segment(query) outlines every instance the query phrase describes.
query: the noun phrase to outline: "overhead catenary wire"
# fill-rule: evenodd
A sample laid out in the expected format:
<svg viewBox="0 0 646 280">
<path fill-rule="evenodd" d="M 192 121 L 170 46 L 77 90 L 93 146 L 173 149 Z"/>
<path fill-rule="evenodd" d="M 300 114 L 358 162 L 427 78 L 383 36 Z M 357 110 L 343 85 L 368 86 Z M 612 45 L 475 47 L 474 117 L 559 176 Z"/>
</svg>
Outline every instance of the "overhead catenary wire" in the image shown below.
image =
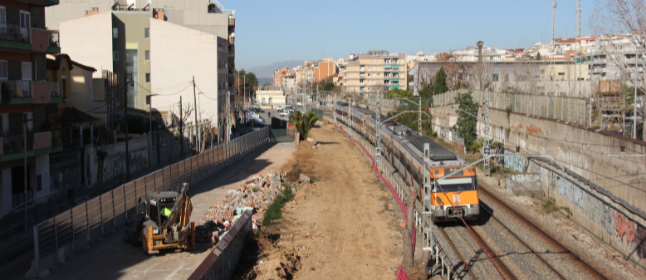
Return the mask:
<svg viewBox="0 0 646 280">
<path fill-rule="evenodd" d="M 133 82 L 136 84 L 141 88 L 149 92 L 158 96 L 173 96 L 181 93 L 187 89 L 188 87 L 192 85 L 191 81 L 190 83 L 189 81 L 184 88 L 179 91 L 172 93 L 159 93 L 148 89 L 141 85 L 136 82 Z"/>
</svg>

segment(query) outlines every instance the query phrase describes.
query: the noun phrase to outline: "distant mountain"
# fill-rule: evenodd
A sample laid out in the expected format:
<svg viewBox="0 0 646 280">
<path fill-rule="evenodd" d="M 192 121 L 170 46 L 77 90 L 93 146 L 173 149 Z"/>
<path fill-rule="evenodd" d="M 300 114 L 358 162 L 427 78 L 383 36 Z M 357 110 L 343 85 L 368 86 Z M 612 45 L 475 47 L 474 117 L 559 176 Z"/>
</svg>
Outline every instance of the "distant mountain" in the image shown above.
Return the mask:
<svg viewBox="0 0 646 280">
<path fill-rule="evenodd" d="M 285 66 L 289 68 L 294 68 L 294 67 L 303 65 L 304 61 L 296 60 L 291 60 L 287 61 L 283 61 L 274 63 L 269 65 L 255 67 L 248 69 L 244 69 L 248 72 L 253 72 L 259 80 L 260 85 L 265 84 L 260 82 L 260 78 L 272 78 L 271 82 L 273 83 L 273 75 L 274 71 L 281 68 Z"/>
<path fill-rule="evenodd" d="M 265 83 L 269 83 L 273 85 L 273 77 L 271 78 L 257 78 L 258 80 L 258 85 L 261 86 L 265 85 Z"/>
</svg>

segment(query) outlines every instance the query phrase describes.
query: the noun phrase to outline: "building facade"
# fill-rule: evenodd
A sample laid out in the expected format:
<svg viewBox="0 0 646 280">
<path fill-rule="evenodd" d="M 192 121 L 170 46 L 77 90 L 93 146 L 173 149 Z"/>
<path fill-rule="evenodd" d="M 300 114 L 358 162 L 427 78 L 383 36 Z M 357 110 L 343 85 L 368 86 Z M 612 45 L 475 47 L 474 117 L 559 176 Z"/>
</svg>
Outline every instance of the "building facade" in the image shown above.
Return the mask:
<svg viewBox="0 0 646 280">
<path fill-rule="evenodd" d="M 360 54 L 353 57 L 345 66 L 344 88 L 348 92 L 357 94 L 376 93 L 378 89 L 384 90 L 399 89 L 407 89 L 407 74 L 408 70 L 406 60 L 406 54 L 392 53 L 385 51 L 371 51 L 367 54 Z"/>
<path fill-rule="evenodd" d="M 0 213 L 6 213 L 22 205 L 46 200 L 44 196 L 52 192 L 49 168 L 49 154 L 62 149 L 58 131 L 53 130 L 48 118 L 48 110 L 55 110 L 58 103 L 62 102 L 60 83 L 47 81 L 46 64 L 46 53 L 57 54 L 61 49 L 50 41 L 51 34 L 45 27 L 45 6 L 56 5 L 58 1 L 7 1 L 0 2 L 0 18 L 4 19 L 4 28 L 0 34 L 0 82 L 2 86 L 2 94 L 0 110 Z"/>
</svg>

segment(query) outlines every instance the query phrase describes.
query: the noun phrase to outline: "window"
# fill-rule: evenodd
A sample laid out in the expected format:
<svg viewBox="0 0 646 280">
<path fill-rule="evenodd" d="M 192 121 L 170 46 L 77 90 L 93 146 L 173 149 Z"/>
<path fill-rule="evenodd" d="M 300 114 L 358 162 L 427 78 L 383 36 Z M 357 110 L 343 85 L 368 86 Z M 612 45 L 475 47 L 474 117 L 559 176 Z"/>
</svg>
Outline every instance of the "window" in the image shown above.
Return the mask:
<svg viewBox="0 0 646 280">
<path fill-rule="evenodd" d="M 30 12 L 20 11 L 20 24 L 21 28 L 29 28 L 30 26 Z"/>
<path fill-rule="evenodd" d="M 31 81 L 32 79 L 32 63 L 30 62 L 21 62 L 21 80 L 27 81 Z"/>
<path fill-rule="evenodd" d="M 0 80 L 7 80 L 8 78 L 8 62 L 3 60 L 1 61 L 0 62 Z"/>
<path fill-rule="evenodd" d="M 29 38 L 30 18 L 30 12 L 20 11 L 20 33 L 22 37 L 22 39 L 27 39 Z"/>
<path fill-rule="evenodd" d="M 0 34 L 5 34 L 7 33 L 6 24 L 6 8 L 1 6 L 0 7 Z"/>
<path fill-rule="evenodd" d="M 150 83 L 150 73 L 146 73 L 145 75 L 145 79 L 146 83 Z"/>
<path fill-rule="evenodd" d="M 559 77 L 560 76 L 564 76 L 566 74 L 563 72 L 558 72 Z"/>
<path fill-rule="evenodd" d="M 145 28 L 144 30 L 145 36 L 145 38 L 149 38 L 150 35 L 149 28 Z"/>
<path fill-rule="evenodd" d="M 150 52 L 151 51 L 147 50 L 145 52 L 145 59 L 146 61 L 150 61 Z"/>
<path fill-rule="evenodd" d="M 493 81 L 499 81 L 499 74 L 493 74 Z"/>
<path fill-rule="evenodd" d="M 113 37 L 114 39 L 118 39 L 118 28 L 113 28 Z"/>
<path fill-rule="evenodd" d="M 118 50 L 114 50 L 113 53 L 113 60 L 115 61 L 119 61 L 119 52 Z"/>
</svg>

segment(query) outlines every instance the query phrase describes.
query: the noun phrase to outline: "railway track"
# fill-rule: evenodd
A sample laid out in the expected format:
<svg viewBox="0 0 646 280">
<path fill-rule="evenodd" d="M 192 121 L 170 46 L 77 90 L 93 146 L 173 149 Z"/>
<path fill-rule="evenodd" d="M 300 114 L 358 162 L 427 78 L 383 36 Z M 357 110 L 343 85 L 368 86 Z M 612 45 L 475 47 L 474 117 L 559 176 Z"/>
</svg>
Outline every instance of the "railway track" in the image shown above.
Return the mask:
<svg viewBox="0 0 646 280">
<path fill-rule="evenodd" d="M 498 249 L 498 253 L 502 253 L 506 262 L 512 270 L 518 271 L 519 276 L 530 279 L 609 279 L 551 236 L 483 187 L 479 187 L 479 195 L 481 203 L 481 217 L 478 221 L 487 220 L 484 224 L 474 225 L 475 230 L 487 234 Z"/>
<path fill-rule="evenodd" d="M 481 187 L 480 197 L 481 201 L 481 215 L 477 221 L 471 222 L 470 226 L 480 243 L 493 259 L 494 263 L 506 279 L 607 279 L 606 277 L 564 246 L 495 196 Z M 465 226 L 460 223 L 439 224 L 438 229 L 461 260 L 463 266 L 457 269 L 458 275 L 468 274 L 472 279 L 497 279 L 501 277 L 471 235 Z"/>
<path fill-rule="evenodd" d="M 601 273 L 515 210 L 481 186 L 479 196 L 481 203 L 481 211 L 480 218 L 471 224 L 473 232 L 480 243 L 491 257 L 505 279 L 609 279 Z M 460 223 L 448 223 L 437 227 L 458 257 L 462 263 L 457 265 L 453 270 L 459 280 L 468 277 L 474 279 L 499 279 L 500 275 L 473 238 L 465 226 Z M 332 112 L 323 108 L 324 116 L 332 118 Z"/>
</svg>

